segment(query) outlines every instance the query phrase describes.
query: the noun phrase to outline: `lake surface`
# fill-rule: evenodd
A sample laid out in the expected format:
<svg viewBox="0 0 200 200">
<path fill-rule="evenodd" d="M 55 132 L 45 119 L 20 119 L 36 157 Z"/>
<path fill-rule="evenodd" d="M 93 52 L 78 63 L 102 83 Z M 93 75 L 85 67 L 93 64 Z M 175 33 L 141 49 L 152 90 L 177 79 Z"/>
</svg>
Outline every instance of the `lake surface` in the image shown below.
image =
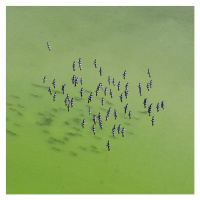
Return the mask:
<svg viewBox="0 0 200 200">
<path fill-rule="evenodd" d="M 7 53 L 6 84 L 6 185 L 7 194 L 194 194 L 194 7 L 7 7 L 6 14 L 6 48 Z M 96 125 L 96 135 L 92 133 L 93 115 L 97 115 L 100 111 L 103 123 L 103 129 Z M 64 102 L 67 93 L 74 98 L 74 107 L 68 112 Z M 112 134 L 113 125 L 125 127 L 125 136 L 116 132 L 114 138 Z M 100 82 L 109 89 L 107 95 L 100 89 L 97 98 L 94 92 Z M 127 82 L 129 83 L 129 96 L 121 102 L 119 96 L 123 93 Z M 147 106 L 153 103 L 152 113 L 150 117 L 143 105 L 144 98 L 147 98 Z M 75 88 L 71 79 L 73 75 L 83 79 L 83 85 L 79 84 Z M 165 108 L 157 112 L 156 108 L 157 102 L 166 101 Z M 127 103 L 132 115 L 131 119 L 124 112 L 124 107 Z M 116 86 L 108 85 L 108 76 L 115 78 Z M 106 122 L 105 117 L 108 107 L 112 107 L 110 117 Z M 151 79 L 154 84 L 148 92 L 146 85 Z M 93 102 L 87 103 L 90 92 L 93 92 Z M 82 59 L 82 71 L 78 67 L 78 58 Z M 62 84 L 67 84 L 65 95 L 61 90 Z M 138 91 L 139 82 L 142 86 L 142 97 Z M 52 82 L 55 77 L 57 85 L 54 90 Z M 54 92 L 57 92 L 56 102 L 52 101 Z M 118 118 L 114 120 L 114 108 L 118 113 Z M 74 61 L 76 62 L 76 72 L 71 68 Z M 155 126 L 151 125 L 152 116 L 155 116 Z M 117 90 L 117 83 L 121 81 L 121 90 Z M 111 145 L 111 151 L 107 150 L 108 139 Z M 83 97 L 79 94 L 82 86 L 84 90 Z M 85 117 L 86 123 L 84 129 L 81 124 Z M 94 58 L 98 61 L 97 68 L 94 67 Z M 103 70 L 102 76 L 98 75 L 101 66 Z M 151 72 L 151 78 L 146 74 L 149 68 Z M 111 88 L 113 92 L 113 98 L 108 94 Z M 124 70 L 128 71 L 125 79 L 123 79 Z M 105 105 L 101 105 L 101 98 L 104 97 Z M 51 46 L 51 52 L 47 47 L 47 40 Z M 49 86 L 53 92 L 52 97 L 48 91 Z M 45 84 L 42 79 L 45 75 L 47 79 Z M 90 106 L 92 112 L 90 116 L 88 112 Z"/>
</svg>

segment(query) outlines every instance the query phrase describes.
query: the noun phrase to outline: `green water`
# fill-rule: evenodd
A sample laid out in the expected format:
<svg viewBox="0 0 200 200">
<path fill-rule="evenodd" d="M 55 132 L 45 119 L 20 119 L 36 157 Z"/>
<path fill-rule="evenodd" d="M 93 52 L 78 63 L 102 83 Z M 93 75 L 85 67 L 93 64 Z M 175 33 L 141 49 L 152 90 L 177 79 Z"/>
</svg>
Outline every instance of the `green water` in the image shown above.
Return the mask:
<svg viewBox="0 0 200 200">
<path fill-rule="evenodd" d="M 194 7 L 7 7 L 6 16 L 7 44 L 6 117 L 6 150 L 6 186 L 7 194 L 194 194 Z M 105 105 L 101 106 L 102 90 L 96 98 L 95 93 L 97 85 L 101 82 L 115 93 L 112 100 L 108 93 L 105 98 Z M 97 125 L 96 136 L 92 132 L 92 116 L 101 112 L 103 120 L 103 130 Z M 151 126 L 151 119 L 144 108 L 143 103 L 144 98 L 148 98 L 148 104 L 153 103 L 153 114 L 155 117 L 155 125 Z M 83 87 L 85 91 L 81 99 L 79 91 L 81 87 L 80 82 L 76 88 L 71 82 L 73 74 L 84 80 Z M 117 133 L 114 138 L 111 133 L 114 124 L 125 127 L 125 138 Z M 55 103 L 47 90 L 55 77 L 57 84 L 53 92 L 57 91 L 57 97 Z M 74 107 L 68 112 L 64 102 L 67 93 L 75 99 Z M 130 96 L 121 103 L 119 97 L 128 81 Z M 121 81 L 121 90 L 117 92 L 117 86 L 108 85 L 107 79 L 109 75 L 115 78 L 116 84 Z M 82 58 L 82 72 L 77 68 L 74 73 L 72 69 L 73 60 L 78 64 L 78 58 Z M 162 100 L 166 101 L 165 109 L 157 113 L 155 106 Z M 128 102 L 133 118 L 129 119 L 123 108 Z M 146 83 L 153 79 L 153 86 L 148 93 Z M 110 106 L 112 114 L 106 123 L 105 116 Z M 142 84 L 143 96 L 138 95 L 138 83 Z M 65 96 L 61 92 L 61 85 L 67 83 Z M 94 96 L 92 102 L 88 104 L 87 99 L 91 91 Z M 113 112 L 116 108 L 118 112 L 118 119 L 114 120 Z M 83 118 L 87 119 L 84 130 L 81 126 Z M 108 140 L 112 143 L 110 152 L 106 146 Z M 50 53 L 46 45 L 47 40 L 52 47 Z M 103 68 L 103 76 L 99 76 L 99 67 Z M 127 78 L 123 79 L 122 74 L 126 68 Z M 147 71 L 149 67 L 152 77 L 148 77 Z M 97 59 L 98 69 L 92 64 Z M 45 85 L 42 80 L 46 74 L 47 80 Z M 87 114 L 90 105 L 93 114 Z"/>
</svg>

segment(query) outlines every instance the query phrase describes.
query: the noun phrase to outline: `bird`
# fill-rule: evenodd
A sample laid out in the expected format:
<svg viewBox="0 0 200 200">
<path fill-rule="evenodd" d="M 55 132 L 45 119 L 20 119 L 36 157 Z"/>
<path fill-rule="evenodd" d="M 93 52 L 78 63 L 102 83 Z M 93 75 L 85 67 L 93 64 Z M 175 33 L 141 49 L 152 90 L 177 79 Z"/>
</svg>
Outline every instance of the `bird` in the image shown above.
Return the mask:
<svg viewBox="0 0 200 200">
<path fill-rule="evenodd" d="M 47 46 L 50 52 L 51 48 L 51 47 L 47 41 Z"/>
<path fill-rule="evenodd" d="M 43 83 L 45 83 L 47 79 L 46 80 L 46 76 L 44 76 L 43 81 Z"/>
<path fill-rule="evenodd" d="M 110 144 L 109 139 L 106 146 L 108 147 L 108 151 L 110 151 Z"/>
</svg>

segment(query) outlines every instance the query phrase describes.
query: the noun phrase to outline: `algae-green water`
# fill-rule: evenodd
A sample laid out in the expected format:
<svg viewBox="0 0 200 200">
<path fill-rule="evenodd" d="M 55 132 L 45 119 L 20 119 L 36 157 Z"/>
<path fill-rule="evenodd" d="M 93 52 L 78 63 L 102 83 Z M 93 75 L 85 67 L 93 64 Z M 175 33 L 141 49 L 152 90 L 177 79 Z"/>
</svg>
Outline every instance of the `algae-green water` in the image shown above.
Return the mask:
<svg viewBox="0 0 200 200">
<path fill-rule="evenodd" d="M 6 159 L 6 188 L 7 194 L 194 194 L 194 7 L 7 7 L 6 12 Z M 92 131 L 93 115 L 97 115 L 100 111 L 103 123 L 102 131 L 97 123 L 95 136 Z M 68 112 L 64 102 L 67 93 L 74 98 L 74 107 Z M 125 127 L 125 136 L 116 132 L 113 138 L 112 131 L 113 125 Z M 96 98 L 95 91 L 100 82 L 109 89 L 107 95 L 100 89 Z M 83 85 L 74 86 L 71 79 L 73 75 L 83 79 Z M 129 96 L 120 102 L 120 95 L 124 92 L 127 81 L 129 85 Z M 152 113 L 150 117 L 143 105 L 144 98 L 147 98 L 147 106 L 153 104 Z M 165 101 L 165 109 L 156 110 L 157 102 Z M 131 119 L 124 112 L 124 107 L 127 103 L 132 115 Z M 108 76 L 115 78 L 116 86 L 108 85 Z M 112 107 L 110 117 L 106 122 L 105 117 L 108 107 Z M 148 92 L 146 85 L 151 79 L 154 84 Z M 94 92 L 91 103 L 87 103 L 90 92 Z M 78 67 L 78 58 L 82 59 L 82 71 Z M 67 84 L 65 94 L 61 90 L 62 84 Z M 140 96 L 138 86 L 140 82 L 142 86 L 142 96 Z M 52 82 L 55 77 L 57 85 L 54 90 Z M 106 145 L 109 139 L 111 147 L 109 152 Z M 114 119 L 114 108 L 118 113 L 118 118 Z M 116 85 L 120 80 L 121 84 L 120 92 Z M 86 121 L 84 129 L 81 124 L 84 117 Z M 79 94 L 82 86 L 84 90 L 83 97 Z M 98 61 L 97 68 L 94 67 L 94 58 Z M 101 97 L 104 97 L 105 105 L 101 105 Z M 56 102 L 51 97 L 57 92 Z M 113 98 L 108 94 L 111 88 L 113 92 Z M 150 123 L 153 115 L 155 119 L 155 124 Z M 102 76 L 98 73 L 101 66 L 103 71 Z M 72 66 L 76 61 L 76 69 L 74 72 Z M 48 91 L 48 87 L 52 88 L 52 96 Z M 123 79 L 124 69 L 128 75 Z M 45 75 L 47 79 L 45 84 L 42 79 Z M 47 41 L 51 47 L 51 52 L 47 47 Z M 151 78 L 146 72 L 150 68 Z M 88 112 L 90 106 L 92 112 L 90 116 Z"/>
</svg>

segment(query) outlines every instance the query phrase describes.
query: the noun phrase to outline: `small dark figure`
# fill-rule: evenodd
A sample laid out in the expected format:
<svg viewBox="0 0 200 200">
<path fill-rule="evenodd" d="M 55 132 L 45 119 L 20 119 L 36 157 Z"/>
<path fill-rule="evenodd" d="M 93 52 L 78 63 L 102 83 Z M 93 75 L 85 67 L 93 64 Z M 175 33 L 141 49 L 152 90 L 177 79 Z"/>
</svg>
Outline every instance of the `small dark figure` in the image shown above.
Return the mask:
<svg viewBox="0 0 200 200">
<path fill-rule="evenodd" d="M 82 69 L 82 65 L 81 58 L 79 58 L 79 63 L 78 61 L 79 65 L 80 71 Z"/>
<path fill-rule="evenodd" d="M 121 103 L 123 100 L 123 93 L 120 93 L 122 94 L 119 96 L 120 98 Z"/>
<path fill-rule="evenodd" d="M 89 108 L 89 111 L 88 109 L 89 112 L 89 116 L 91 113 L 91 108 Z"/>
<path fill-rule="evenodd" d="M 157 107 L 157 112 L 159 112 L 159 107 L 160 109 L 159 104 L 158 102 L 156 109 Z"/>
<path fill-rule="evenodd" d="M 139 89 L 140 96 L 142 96 L 142 89 Z"/>
<path fill-rule="evenodd" d="M 100 82 L 98 87 L 102 89 L 103 91 L 103 84 L 101 83 Z"/>
<path fill-rule="evenodd" d="M 47 46 L 50 52 L 51 48 L 51 47 L 47 41 Z"/>
<path fill-rule="evenodd" d="M 113 77 L 113 81 L 112 82 L 114 87 L 115 85 L 115 79 Z"/>
<path fill-rule="evenodd" d="M 100 128 L 102 129 L 103 127 L 102 120 L 100 120 L 99 123 Z"/>
<path fill-rule="evenodd" d="M 150 115 L 151 117 L 152 107 L 152 103 L 148 108 L 149 117 Z"/>
<path fill-rule="evenodd" d="M 98 94 L 99 90 L 97 88 L 96 91 L 95 90 L 96 93 L 96 97 Z"/>
<path fill-rule="evenodd" d="M 149 73 L 149 77 L 151 77 L 151 73 Z"/>
<path fill-rule="evenodd" d="M 104 91 L 105 97 L 107 92 L 107 88 L 106 86 Z"/>
<path fill-rule="evenodd" d="M 115 121 L 117 118 L 118 114 L 115 108 L 114 113 Z"/>
<path fill-rule="evenodd" d="M 91 91 L 89 98 L 88 99 L 88 103 L 92 101 L 93 95 Z"/>
<path fill-rule="evenodd" d="M 93 120 L 96 126 L 96 115 L 94 115 L 93 118 Z"/>
<path fill-rule="evenodd" d="M 141 90 L 142 86 L 141 88 L 141 84 L 140 82 L 138 88 L 139 86 L 139 90 Z"/>
<path fill-rule="evenodd" d="M 113 138 L 115 135 L 115 129 L 112 129 Z"/>
<path fill-rule="evenodd" d="M 120 81 L 119 82 L 117 86 L 118 86 L 118 91 L 119 91 L 121 86 Z"/>
<path fill-rule="evenodd" d="M 55 78 L 52 83 L 55 89 L 56 82 L 55 84 Z"/>
<path fill-rule="evenodd" d="M 126 99 L 127 98 L 129 94 L 128 90 L 125 90 L 124 92 L 125 94 Z"/>
<path fill-rule="evenodd" d="M 102 101 L 102 105 L 103 107 L 105 100 L 104 102 L 104 98 L 102 98 L 101 103 Z"/>
<path fill-rule="evenodd" d="M 110 143 L 108 139 L 108 142 L 106 146 L 108 147 L 108 151 L 110 151 Z"/>
<path fill-rule="evenodd" d="M 73 63 L 73 71 L 75 71 L 75 60 Z"/>
<path fill-rule="evenodd" d="M 129 119 L 131 119 L 132 113 L 131 115 L 131 111 L 129 111 L 129 115 L 128 113 Z"/>
<path fill-rule="evenodd" d="M 82 86 L 83 83 L 83 79 L 81 77 L 80 82 Z"/>
<path fill-rule="evenodd" d="M 165 102 L 163 100 L 161 103 L 161 109 L 162 107 L 164 111 Z"/>
<path fill-rule="evenodd" d="M 123 74 L 123 78 L 125 79 L 126 75 L 126 69 Z"/>
<path fill-rule="evenodd" d="M 107 112 L 109 115 L 111 112 L 111 107 L 110 107 Z"/>
<path fill-rule="evenodd" d="M 95 58 L 94 63 L 95 68 L 97 68 L 97 65 L 96 60 Z"/>
<path fill-rule="evenodd" d="M 102 76 L 102 72 L 103 72 L 102 68 L 100 67 L 99 73 L 100 71 L 100 76 Z"/>
<path fill-rule="evenodd" d="M 107 114 L 106 117 L 106 122 L 108 120 L 109 116 L 109 114 Z"/>
<path fill-rule="evenodd" d="M 121 128 L 121 124 L 119 125 L 117 131 L 118 129 L 118 134 L 120 134 Z"/>
<path fill-rule="evenodd" d="M 110 90 L 111 99 L 113 97 L 113 93 L 111 89 Z"/>
<path fill-rule="evenodd" d="M 92 99 L 89 95 L 88 99 L 88 103 L 90 103 Z"/>
<path fill-rule="evenodd" d="M 95 136 L 96 131 L 95 133 L 96 130 L 94 126 L 94 124 L 92 129 Z"/>
<path fill-rule="evenodd" d="M 150 88 L 152 88 L 152 80 L 150 80 Z"/>
<path fill-rule="evenodd" d="M 55 101 L 56 97 L 56 91 L 53 97 L 53 101 Z"/>
<path fill-rule="evenodd" d="M 151 76 L 151 74 L 149 69 L 148 68 L 148 74 L 150 78 Z"/>
<path fill-rule="evenodd" d="M 99 111 L 98 117 L 99 121 L 101 120 L 101 116 Z"/>
<path fill-rule="evenodd" d="M 125 132 L 125 128 L 123 126 L 122 131 L 122 136 L 124 137 Z"/>
<path fill-rule="evenodd" d="M 111 82 L 110 76 L 108 76 L 108 82 L 110 86 L 110 80 Z"/>
<path fill-rule="evenodd" d="M 48 90 L 50 93 L 51 96 L 52 94 L 52 90 L 50 86 Z"/>
<path fill-rule="evenodd" d="M 63 95 L 65 93 L 65 89 L 66 85 L 65 83 L 63 86 L 62 84 L 62 89 Z"/>
<path fill-rule="evenodd" d="M 147 102 L 147 98 L 145 98 L 143 104 L 144 104 L 144 108 L 146 108 Z"/>
<path fill-rule="evenodd" d="M 125 90 L 127 90 L 129 86 L 129 85 L 128 81 L 127 84 L 125 86 Z"/>
<path fill-rule="evenodd" d="M 77 76 L 73 75 L 72 82 L 74 85 L 76 78 L 76 77 Z"/>
<path fill-rule="evenodd" d="M 68 94 L 67 93 L 67 97 L 65 97 L 69 100 L 67 101 L 70 101 L 70 98 Z"/>
<path fill-rule="evenodd" d="M 146 86 L 149 92 L 150 86 L 150 85 L 151 84 L 147 83 L 147 86 Z"/>
<path fill-rule="evenodd" d="M 86 123 L 85 124 L 85 120 L 84 118 L 82 124 L 81 122 L 83 129 L 84 127 L 84 126 Z"/>
<path fill-rule="evenodd" d="M 76 77 L 75 80 L 75 88 L 77 86 L 78 82 L 78 77 Z"/>
<path fill-rule="evenodd" d="M 82 87 L 80 92 L 81 94 L 81 98 L 83 95 L 83 88 Z"/>
<path fill-rule="evenodd" d="M 125 114 L 128 108 L 128 102 L 124 108 L 125 110 Z"/>
<path fill-rule="evenodd" d="M 67 106 L 68 101 L 67 96 L 64 101 L 66 106 Z"/>
<path fill-rule="evenodd" d="M 68 113 L 70 109 L 70 102 L 67 107 L 68 109 Z"/>
<path fill-rule="evenodd" d="M 154 124 L 154 120 L 155 122 L 154 117 L 153 115 L 151 122 L 152 120 L 152 127 Z"/>
<path fill-rule="evenodd" d="M 46 76 L 44 76 L 43 83 L 45 83 L 47 79 L 46 80 Z"/>
<path fill-rule="evenodd" d="M 73 107 L 74 101 L 72 97 L 71 102 L 71 109 Z"/>
</svg>

